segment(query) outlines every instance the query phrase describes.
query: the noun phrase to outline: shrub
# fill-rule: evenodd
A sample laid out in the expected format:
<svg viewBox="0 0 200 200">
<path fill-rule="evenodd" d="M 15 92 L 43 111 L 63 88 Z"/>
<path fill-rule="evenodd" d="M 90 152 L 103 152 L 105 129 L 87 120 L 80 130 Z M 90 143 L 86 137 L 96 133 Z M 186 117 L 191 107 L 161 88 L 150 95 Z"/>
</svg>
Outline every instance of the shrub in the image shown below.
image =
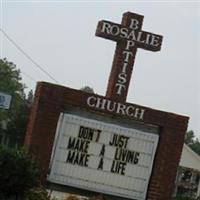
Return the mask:
<svg viewBox="0 0 200 200">
<path fill-rule="evenodd" d="M 24 200 L 50 200 L 50 198 L 48 194 L 48 193 L 45 188 L 41 187 L 38 187 L 30 189 L 28 192 L 26 192 Z"/>
<path fill-rule="evenodd" d="M 15 199 L 21 198 L 24 196 L 25 192 L 34 187 L 38 185 L 39 181 L 39 172 L 38 168 L 36 164 L 28 153 L 25 149 L 15 150 L 17 149 L 12 149 L 0 146 L 0 194 L 1 198 L 6 199 L 10 197 L 15 197 Z"/>
</svg>

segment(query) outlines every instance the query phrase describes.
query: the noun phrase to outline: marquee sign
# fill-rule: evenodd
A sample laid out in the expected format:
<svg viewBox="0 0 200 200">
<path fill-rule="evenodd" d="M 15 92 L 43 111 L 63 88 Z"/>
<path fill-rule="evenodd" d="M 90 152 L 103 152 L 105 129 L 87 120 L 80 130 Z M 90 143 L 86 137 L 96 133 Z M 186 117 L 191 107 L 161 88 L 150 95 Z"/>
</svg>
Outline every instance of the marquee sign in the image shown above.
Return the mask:
<svg viewBox="0 0 200 200">
<path fill-rule="evenodd" d="M 56 138 L 54 142 L 54 148 L 51 161 L 51 168 L 48 180 L 55 183 L 72 186 L 92 191 L 133 199 L 145 199 L 148 185 L 150 178 L 153 162 L 159 137 L 157 133 L 151 133 L 131 128 L 127 128 L 113 124 L 86 118 L 80 117 L 76 115 L 66 114 L 61 114 L 57 129 Z"/>
</svg>

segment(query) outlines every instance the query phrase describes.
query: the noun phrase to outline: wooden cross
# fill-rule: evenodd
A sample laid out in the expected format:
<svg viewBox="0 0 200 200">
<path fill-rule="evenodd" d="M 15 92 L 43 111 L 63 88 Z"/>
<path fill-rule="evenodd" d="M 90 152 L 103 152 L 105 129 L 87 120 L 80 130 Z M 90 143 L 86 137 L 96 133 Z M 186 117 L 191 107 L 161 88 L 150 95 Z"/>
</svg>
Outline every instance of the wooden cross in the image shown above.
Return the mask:
<svg viewBox="0 0 200 200">
<path fill-rule="evenodd" d="M 117 101 L 125 102 L 127 97 L 128 89 L 132 72 L 135 59 L 136 52 L 138 47 L 141 48 L 152 51 L 160 51 L 162 42 L 162 37 L 163 36 L 147 32 L 141 30 L 144 16 L 129 12 L 123 14 L 122 23 L 118 24 L 103 20 L 99 22 L 97 28 L 96 32 L 96 36 L 97 36 L 112 40 L 117 42 L 117 46 L 116 48 L 113 62 L 107 89 L 106 97 L 110 98 Z"/>
</svg>

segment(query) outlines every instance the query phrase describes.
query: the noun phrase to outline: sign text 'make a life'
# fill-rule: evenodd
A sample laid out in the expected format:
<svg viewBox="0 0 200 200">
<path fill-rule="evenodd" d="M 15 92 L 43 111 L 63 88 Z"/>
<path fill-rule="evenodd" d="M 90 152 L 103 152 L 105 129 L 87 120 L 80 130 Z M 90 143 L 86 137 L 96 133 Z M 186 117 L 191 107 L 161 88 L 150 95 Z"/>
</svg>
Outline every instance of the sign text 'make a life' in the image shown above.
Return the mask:
<svg viewBox="0 0 200 200">
<path fill-rule="evenodd" d="M 124 102 L 126 101 L 127 94 L 133 67 L 137 48 L 141 48 L 152 51 L 159 51 L 161 48 L 162 40 L 162 36 L 144 31 L 141 30 L 144 16 L 133 13 L 128 12 L 124 13 L 121 24 L 118 24 L 107 21 L 100 21 L 97 26 L 96 35 L 97 36 L 112 40 L 117 42 L 117 45 L 114 58 L 109 80 L 106 97 L 119 101 Z"/>
</svg>

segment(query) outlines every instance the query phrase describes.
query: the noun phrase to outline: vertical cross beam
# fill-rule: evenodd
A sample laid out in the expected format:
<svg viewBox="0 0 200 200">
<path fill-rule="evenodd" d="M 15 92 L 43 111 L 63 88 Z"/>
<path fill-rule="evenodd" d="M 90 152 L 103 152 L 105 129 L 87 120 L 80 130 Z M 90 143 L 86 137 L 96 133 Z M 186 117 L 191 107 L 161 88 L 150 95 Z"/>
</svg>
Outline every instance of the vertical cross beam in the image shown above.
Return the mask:
<svg viewBox="0 0 200 200">
<path fill-rule="evenodd" d="M 114 58 L 110 75 L 107 90 L 106 97 L 110 98 L 117 101 L 125 102 L 127 97 L 131 76 L 135 59 L 137 48 L 141 48 L 152 51 L 159 51 L 161 48 L 162 36 L 148 32 L 142 31 L 143 16 L 133 13 L 128 12 L 123 14 L 122 23 L 118 24 L 103 20 L 99 22 L 97 28 L 96 32 L 96 36 L 97 36 L 112 40 L 117 42 Z"/>
</svg>

